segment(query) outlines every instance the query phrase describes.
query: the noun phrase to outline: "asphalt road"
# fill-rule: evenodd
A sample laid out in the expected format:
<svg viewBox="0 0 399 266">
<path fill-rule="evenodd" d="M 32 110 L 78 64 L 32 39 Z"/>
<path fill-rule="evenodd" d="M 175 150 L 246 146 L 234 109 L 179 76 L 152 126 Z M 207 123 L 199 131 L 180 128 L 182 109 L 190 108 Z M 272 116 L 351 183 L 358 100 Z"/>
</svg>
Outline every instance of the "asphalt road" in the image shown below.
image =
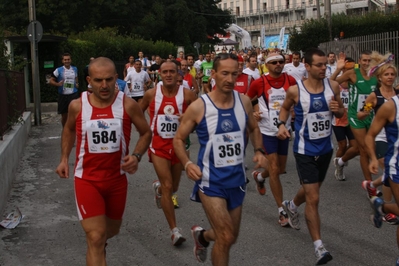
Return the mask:
<svg viewBox="0 0 399 266">
<path fill-rule="evenodd" d="M 77 217 L 73 189 L 73 179 L 61 180 L 54 172 L 60 157 L 60 142 L 61 126 L 58 115 L 54 113 L 43 113 L 42 126 L 32 128 L 32 132 L 19 166 L 5 215 L 17 206 L 25 216 L 18 227 L 12 230 L 0 229 L 0 266 L 29 265 L 49 265 L 64 266 L 85 264 L 85 238 Z M 190 234 L 190 227 L 195 224 L 208 227 L 207 219 L 200 204 L 190 201 L 189 197 L 193 183 L 183 175 L 179 192 L 180 209 L 176 210 L 178 225 L 188 240 L 178 249 L 171 245 L 170 235 L 166 221 L 161 210 L 156 208 L 153 197 L 152 183 L 156 176 L 153 168 L 145 156 L 140 164 L 139 171 L 134 175 L 129 176 L 129 192 L 124 220 L 120 234 L 108 242 L 107 253 L 108 265 L 166 265 L 170 266 L 197 265 L 192 251 L 193 243 Z M 333 175 L 334 169 L 332 163 L 322 189 L 319 208 L 322 226 L 322 239 L 327 249 L 331 252 L 333 259 L 328 265 L 352 266 L 375 265 L 395 265 L 395 257 L 399 254 L 395 241 L 396 227 L 384 224 L 381 229 L 376 229 L 369 220 L 371 209 L 365 192 L 360 185 L 363 178 L 357 158 L 350 162 L 345 171 L 348 180 L 343 182 L 336 181 Z M 231 250 L 230 265 L 250 266 L 263 265 L 314 265 L 315 261 L 312 242 L 307 230 L 303 214 L 304 206 L 300 207 L 301 230 L 279 227 L 277 208 L 269 188 L 265 196 L 258 195 L 249 169 L 248 174 L 251 180 L 247 188 L 247 195 L 244 203 L 240 237 Z M 291 199 L 297 191 L 299 184 L 291 149 L 286 174 L 281 176 L 285 199 Z M 196 160 L 198 149 L 198 141 L 195 133 L 192 134 L 191 159 Z M 246 162 L 251 170 L 252 165 L 252 148 L 248 148 Z M 70 157 L 71 170 L 74 162 L 74 149 Z M 137 133 L 133 133 L 132 142 L 137 138 Z M 209 257 L 205 265 L 211 265 Z"/>
</svg>

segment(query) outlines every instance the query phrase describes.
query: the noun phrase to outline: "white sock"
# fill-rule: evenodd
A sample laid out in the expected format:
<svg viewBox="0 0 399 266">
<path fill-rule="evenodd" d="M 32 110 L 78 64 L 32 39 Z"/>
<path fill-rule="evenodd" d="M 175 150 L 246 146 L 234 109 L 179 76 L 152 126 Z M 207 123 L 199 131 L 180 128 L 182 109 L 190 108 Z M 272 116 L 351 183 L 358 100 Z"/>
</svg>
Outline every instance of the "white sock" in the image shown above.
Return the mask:
<svg viewBox="0 0 399 266">
<path fill-rule="evenodd" d="M 342 160 L 342 156 L 340 159 L 339 157 L 338 164 L 340 166 L 344 166 L 345 162 Z"/>
<path fill-rule="evenodd" d="M 257 180 L 261 182 L 262 182 L 266 179 L 263 178 L 261 173 L 260 172 L 257 176 Z"/>
<path fill-rule="evenodd" d="M 313 242 L 314 243 L 314 247 L 316 251 L 321 245 L 322 247 L 322 243 L 323 244 L 321 240 L 320 239 Z"/>
<path fill-rule="evenodd" d="M 278 210 L 279 214 L 283 211 L 284 211 L 283 207 L 279 207 Z"/>
<path fill-rule="evenodd" d="M 370 181 L 370 186 L 371 188 L 375 188 L 372 181 L 371 183 Z"/>
<path fill-rule="evenodd" d="M 290 202 L 289 209 L 293 212 L 297 212 L 297 207 L 294 203 L 292 199 Z"/>
<path fill-rule="evenodd" d="M 172 229 L 171 232 L 173 235 L 176 231 L 177 232 L 180 230 L 176 227 Z"/>
</svg>

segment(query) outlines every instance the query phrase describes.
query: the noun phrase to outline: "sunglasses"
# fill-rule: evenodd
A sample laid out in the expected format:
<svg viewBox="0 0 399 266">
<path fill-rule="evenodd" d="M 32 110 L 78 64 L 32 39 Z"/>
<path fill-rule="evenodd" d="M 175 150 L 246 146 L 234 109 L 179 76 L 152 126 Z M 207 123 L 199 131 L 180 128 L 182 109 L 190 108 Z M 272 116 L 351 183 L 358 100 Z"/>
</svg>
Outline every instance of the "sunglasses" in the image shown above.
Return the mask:
<svg viewBox="0 0 399 266">
<path fill-rule="evenodd" d="M 272 61 L 274 62 L 269 62 L 269 64 L 276 65 L 277 65 L 278 62 L 280 65 L 281 65 L 285 63 L 284 61 Z"/>
</svg>

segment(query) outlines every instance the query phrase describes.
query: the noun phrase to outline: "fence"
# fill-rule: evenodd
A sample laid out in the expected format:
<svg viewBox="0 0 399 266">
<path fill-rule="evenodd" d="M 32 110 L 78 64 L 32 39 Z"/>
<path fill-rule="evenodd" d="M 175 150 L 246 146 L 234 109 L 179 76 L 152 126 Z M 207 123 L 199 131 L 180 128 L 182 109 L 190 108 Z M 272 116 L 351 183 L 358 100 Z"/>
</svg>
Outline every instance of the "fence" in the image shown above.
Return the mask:
<svg viewBox="0 0 399 266">
<path fill-rule="evenodd" d="M 24 75 L 22 72 L 18 72 L 5 70 L 0 70 L 0 140 L 2 140 L 5 133 L 9 130 L 12 125 L 12 123 L 17 121 L 17 120 L 22 114 L 26 110 L 25 91 Z"/>
<path fill-rule="evenodd" d="M 389 52 L 395 54 L 395 64 L 397 67 L 399 60 L 399 30 L 394 32 L 390 32 L 382 33 L 371 35 L 356 37 L 323 43 L 322 42 L 319 46 L 320 49 L 327 53 L 330 52 L 334 52 L 336 55 L 340 52 L 345 52 L 346 56 L 353 58 L 357 62 L 359 58 L 360 52 L 364 50 L 374 50 L 384 54 Z"/>
</svg>

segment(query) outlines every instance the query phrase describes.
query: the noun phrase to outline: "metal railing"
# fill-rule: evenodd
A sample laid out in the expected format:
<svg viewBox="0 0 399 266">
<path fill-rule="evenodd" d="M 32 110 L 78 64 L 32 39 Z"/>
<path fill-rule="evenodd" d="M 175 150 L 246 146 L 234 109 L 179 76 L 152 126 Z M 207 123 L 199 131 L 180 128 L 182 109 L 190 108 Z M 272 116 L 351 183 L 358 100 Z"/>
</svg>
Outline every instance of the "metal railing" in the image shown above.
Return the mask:
<svg viewBox="0 0 399 266">
<path fill-rule="evenodd" d="M 25 88 L 24 75 L 22 72 L 18 72 L 6 70 L 0 70 L 0 140 L 2 140 L 5 133 L 11 128 L 13 123 L 16 122 L 26 109 L 25 92 Z"/>
<path fill-rule="evenodd" d="M 379 52 L 383 54 L 388 53 L 393 53 L 395 56 L 395 65 L 397 66 L 399 62 L 399 31 L 392 32 L 388 32 L 370 35 L 356 37 L 334 41 L 319 44 L 319 48 L 325 52 L 333 52 L 337 54 L 342 51 L 345 52 L 346 56 L 353 58 L 356 62 L 358 61 L 360 52 L 364 50 L 374 50 Z"/>
</svg>

